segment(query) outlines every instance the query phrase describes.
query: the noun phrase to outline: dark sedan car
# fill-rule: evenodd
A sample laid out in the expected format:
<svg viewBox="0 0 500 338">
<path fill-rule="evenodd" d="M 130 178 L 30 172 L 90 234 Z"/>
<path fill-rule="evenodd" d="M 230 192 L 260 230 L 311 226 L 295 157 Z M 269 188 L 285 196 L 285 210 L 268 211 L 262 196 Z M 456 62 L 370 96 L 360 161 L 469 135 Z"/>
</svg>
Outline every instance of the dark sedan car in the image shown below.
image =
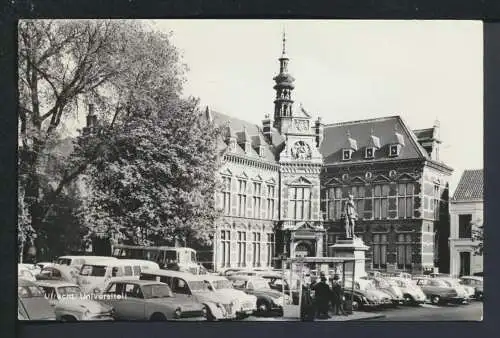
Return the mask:
<svg viewBox="0 0 500 338">
<path fill-rule="evenodd" d="M 299 290 L 290 290 L 290 286 L 287 279 L 283 278 L 282 274 L 274 272 L 269 273 L 264 273 L 260 274 L 260 277 L 268 280 L 270 288 L 277 291 L 282 292 L 283 288 L 286 295 L 292 296 L 292 301 L 295 306 L 299 304 Z"/>
<path fill-rule="evenodd" d="M 249 294 L 257 296 L 257 313 L 267 315 L 272 314 L 283 315 L 283 303 L 289 304 L 291 302 L 291 298 L 287 295 L 283 296 L 281 292 L 271 289 L 267 280 L 263 278 L 253 276 L 237 275 L 226 276 L 233 284 L 234 288 L 241 290 Z"/>
</svg>

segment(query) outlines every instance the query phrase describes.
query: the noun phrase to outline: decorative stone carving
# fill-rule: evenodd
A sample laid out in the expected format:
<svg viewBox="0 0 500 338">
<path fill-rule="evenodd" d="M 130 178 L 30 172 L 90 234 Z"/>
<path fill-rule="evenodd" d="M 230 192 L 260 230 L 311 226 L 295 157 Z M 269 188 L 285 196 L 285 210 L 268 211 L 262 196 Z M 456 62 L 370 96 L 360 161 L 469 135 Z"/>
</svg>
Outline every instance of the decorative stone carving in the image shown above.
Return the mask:
<svg viewBox="0 0 500 338">
<path fill-rule="evenodd" d="M 306 160 L 311 159 L 311 154 L 312 156 L 311 150 L 309 146 L 306 142 L 302 141 L 297 141 L 293 146 L 291 149 L 291 154 L 294 159 L 302 160 Z"/>
<path fill-rule="evenodd" d="M 301 132 L 305 132 L 308 131 L 309 127 L 309 125 L 308 121 L 304 120 L 294 120 L 294 123 L 297 130 Z"/>
</svg>

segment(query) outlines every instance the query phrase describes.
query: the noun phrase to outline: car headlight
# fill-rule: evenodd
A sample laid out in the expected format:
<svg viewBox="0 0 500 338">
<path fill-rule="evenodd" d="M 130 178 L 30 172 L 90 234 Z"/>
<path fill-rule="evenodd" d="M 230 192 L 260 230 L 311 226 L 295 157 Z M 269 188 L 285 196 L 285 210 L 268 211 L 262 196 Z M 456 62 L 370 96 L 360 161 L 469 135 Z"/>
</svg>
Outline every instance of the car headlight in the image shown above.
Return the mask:
<svg viewBox="0 0 500 338">
<path fill-rule="evenodd" d="M 181 318 L 181 316 L 182 312 L 180 307 L 176 309 L 174 313 L 176 319 L 177 318 Z M 206 310 L 205 311 L 206 313 Z"/>
<path fill-rule="evenodd" d="M 205 307 L 202 308 L 203 317 L 205 317 L 206 318 L 208 313 L 207 310 L 207 308 Z"/>
</svg>

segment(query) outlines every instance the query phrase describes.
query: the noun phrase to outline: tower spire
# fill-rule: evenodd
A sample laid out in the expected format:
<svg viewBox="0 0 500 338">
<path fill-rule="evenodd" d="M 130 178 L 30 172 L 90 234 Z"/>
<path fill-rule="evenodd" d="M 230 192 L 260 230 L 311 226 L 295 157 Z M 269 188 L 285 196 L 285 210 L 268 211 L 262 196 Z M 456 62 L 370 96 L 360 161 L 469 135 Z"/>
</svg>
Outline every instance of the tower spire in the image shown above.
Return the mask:
<svg viewBox="0 0 500 338">
<path fill-rule="evenodd" d="M 282 47 L 282 57 L 285 57 L 286 55 L 286 32 L 284 28 L 283 30 Z"/>
</svg>

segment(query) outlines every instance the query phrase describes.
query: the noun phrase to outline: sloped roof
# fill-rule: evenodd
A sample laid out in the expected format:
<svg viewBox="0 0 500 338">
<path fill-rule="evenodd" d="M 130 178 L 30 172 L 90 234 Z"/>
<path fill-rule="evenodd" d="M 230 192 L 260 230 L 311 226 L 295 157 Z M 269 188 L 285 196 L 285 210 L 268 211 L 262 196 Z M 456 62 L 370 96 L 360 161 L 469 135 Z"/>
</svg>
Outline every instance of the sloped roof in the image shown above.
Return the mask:
<svg viewBox="0 0 500 338">
<path fill-rule="evenodd" d="M 462 175 L 460 180 L 454 193 L 452 200 L 457 201 L 479 200 L 483 200 L 484 197 L 483 192 L 483 169 L 479 169 L 475 170 L 465 170 Z"/>
<path fill-rule="evenodd" d="M 427 128 L 425 129 L 421 129 L 413 130 L 413 132 L 419 141 L 428 140 L 430 140 L 434 138 L 434 128 Z"/>
<path fill-rule="evenodd" d="M 346 141 L 346 134 L 349 134 L 351 138 L 357 141 L 358 150 L 353 153 L 349 163 L 353 163 L 367 161 L 390 160 L 396 160 L 418 158 L 429 158 L 426 152 L 418 142 L 416 137 L 399 116 L 391 116 L 387 117 L 345 122 L 326 125 L 324 127 L 324 138 L 320 148 L 321 155 L 323 155 L 325 164 L 331 164 L 342 163 L 342 149 Z M 376 151 L 374 159 L 365 159 L 365 149 L 372 143 L 371 135 L 375 136 L 379 139 L 380 149 Z M 397 136 L 395 134 L 395 127 L 399 135 L 398 140 L 403 143 L 400 156 L 393 158 L 389 157 L 389 145 L 393 143 Z"/>
<path fill-rule="evenodd" d="M 226 125 L 230 127 L 232 132 L 236 133 L 237 135 L 245 130 L 251 139 L 248 140 L 256 141 L 259 139 L 266 140 L 259 125 L 232 117 L 228 115 L 213 111 L 211 111 L 211 115 L 215 124 L 221 126 Z M 272 137 L 272 144 L 268 144 L 264 151 L 264 156 L 260 157 L 256 149 L 254 147 L 258 145 L 252 142 L 252 148 L 248 154 L 247 154 L 239 144 L 237 144 L 235 153 L 238 155 L 275 162 L 277 157 L 276 155 L 283 148 L 284 140 L 283 136 L 275 129 L 271 127 Z M 227 146 L 225 142 L 220 142 L 219 147 L 225 147 Z"/>
</svg>

